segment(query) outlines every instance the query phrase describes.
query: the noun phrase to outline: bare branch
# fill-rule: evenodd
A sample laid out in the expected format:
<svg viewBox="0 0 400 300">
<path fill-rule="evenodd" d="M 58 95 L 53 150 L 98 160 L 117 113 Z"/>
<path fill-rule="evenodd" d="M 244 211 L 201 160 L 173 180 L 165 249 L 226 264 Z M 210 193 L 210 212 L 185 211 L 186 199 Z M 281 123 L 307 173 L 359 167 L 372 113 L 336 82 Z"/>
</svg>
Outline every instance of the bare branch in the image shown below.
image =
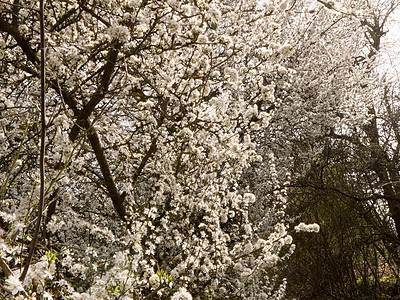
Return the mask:
<svg viewBox="0 0 400 300">
<path fill-rule="evenodd" d="M 44 207 L 45 187 L 45 154 L 46 124 L 46 120 L 45 115 L 46 111 L 45 102 L 45 45 L 44 11 L 44 0 L 40 0 L 40 7 L 39 11 L 40 25 L 41 63 L 40 69 L 41 71 L 40 79 L 41 89 L 40 101 L 41 127 L 40 160 L 39 162 L 40 172 L 40 194 L 38 208 L 38 215 L 34 233 L 29 247 L 29 252 L 25 264 L 23 271 L 19 279 L 23 282 L 27 274 L 34 252 L 38 238 L 42 217 Z"/>
</svg>

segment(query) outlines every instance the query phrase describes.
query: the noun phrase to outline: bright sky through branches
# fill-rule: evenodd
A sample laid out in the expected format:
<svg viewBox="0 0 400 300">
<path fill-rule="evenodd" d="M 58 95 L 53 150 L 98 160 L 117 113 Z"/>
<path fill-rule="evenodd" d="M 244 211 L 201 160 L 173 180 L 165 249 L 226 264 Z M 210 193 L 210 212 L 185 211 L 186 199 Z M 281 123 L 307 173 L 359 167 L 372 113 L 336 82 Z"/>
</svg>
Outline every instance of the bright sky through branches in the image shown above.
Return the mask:
<svg viewBox="0 0 400 300">
<path fill-rule="evenodd" d="M 396 81 L 400 78 L 400 9 L 397 9 L 392 18 L 388 24 L 387 33 L 383 40 L 384 43 L 383 50 L 381 53 L 382 59 L 382 70 L 387 73 Z"/>
</svg>

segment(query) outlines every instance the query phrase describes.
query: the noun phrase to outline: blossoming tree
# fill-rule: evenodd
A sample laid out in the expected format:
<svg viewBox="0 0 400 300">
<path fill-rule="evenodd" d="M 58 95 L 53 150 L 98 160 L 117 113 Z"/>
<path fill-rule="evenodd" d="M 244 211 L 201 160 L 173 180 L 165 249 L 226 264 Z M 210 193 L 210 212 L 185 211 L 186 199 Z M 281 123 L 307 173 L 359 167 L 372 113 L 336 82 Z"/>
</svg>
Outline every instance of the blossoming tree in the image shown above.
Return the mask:
<svg viewBox="0 0 400 300">
<path fill-rule="evenodd" d="M 267 163 L 258 165 L 250 174 L 259 174 L 254 181 L 266 187 L 264 177 L 279 176 L 285 178 L 287 171 L 292 179 L 291 185 L 281 188 L 289 191 L 290 210 L 294 215 L 320 222 L 322 233 L 311 238 L 297 239 L 299 250 L 289 263 L 287 271 L 290 297 L 320 297 L 328 293 L 336 298 L 361 298 L 366 296 L 387 297 L 395 282 L 386 278 L 399 278 L 399 228 L 398 145 L 398 105 L 396 101 L 398 87 L 394 87 L 380 78 L 382 74 L 379 56 L 391 15 L 399 5 L 399 1 L 339 1 L 335 3 L 326 1 L 297 1 L 285 22 L 281 24 L 281 32 L 294 47 L 284 65 L 297 69 L 290 88 L 279 93 L 282 101 L 265 131 L 257 140 L 264 153 L 273 153 L 277 171 L 271 174 L 271 168 L 262 170 Z M 277 192 L 276 184 L 256 195 L 258 199 Z M 310 4 L 307 11 L 300 10 L 306 3 Z M 274 207 L 277 201 L 270 201 L 270 206 Z M 257 212 L 261 202 L 257 201 Z"/>
<path fill-rule="evenodd" d="M 292 250 L 292 240 L 286 231 L 286 225 L 278 221 L 270 223 L 267 232 L 249 220 L 248 208 L 256 199 L 251 188 L 239 185 L 243 170 L 253 161 L 261 159 L 251 138 L 253 132 L 268 125 L 275 99 L 276 84 L 266 78 L 286 74 L 289 87 L 291 71 L 279 63 L 289 55 L 290 46 L 281 42 L 279 21 L 287 5 L 260 1 L 145 0 L 141 1 L 49 1 L 45 8 L 47 126 L 46 155 L 46 204 L 35 256 L 24 283 L 17 281 L 26 258 L 27 249 L 37 215 L 39 176 L 37 167 L 39 130 L 38 106 L 40 69 L 38 13 L 35 1 L 16 0 L 11 3 L 0 2 L 0 141 L 0 227 L 1 267 L 7 278 L 1 285 L 5 293 L 27 297 L 40 294 L 48 298 L 101 299 L 105 298 L 146 299 L 166 298 L 191 299 L 192 295 L 201 299 L 222 298 L 282 298 L 285 282 L 276 280 L 274 266 Z M 258 224 L 270 217 L 267 212 L 257 219 Z"/>
</svg>

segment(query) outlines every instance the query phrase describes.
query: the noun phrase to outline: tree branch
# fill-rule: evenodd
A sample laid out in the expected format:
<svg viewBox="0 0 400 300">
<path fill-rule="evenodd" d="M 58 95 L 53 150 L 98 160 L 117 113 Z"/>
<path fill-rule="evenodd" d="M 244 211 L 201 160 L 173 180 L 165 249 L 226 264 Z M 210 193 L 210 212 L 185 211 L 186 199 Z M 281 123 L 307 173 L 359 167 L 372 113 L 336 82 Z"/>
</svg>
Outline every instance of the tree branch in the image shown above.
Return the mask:
<svg viewBox="0 0 400 300">
<path fill-rule="evenodd" d="M 81 112 L 79 113 L 77 123 L 82 126 L 86 121 L 100 101 L 104 99 L 105 96 L 111 81 L 111 77 L 115 67 L 119 51 L 121 45 L 118 41 L 114 40 L 111 44 L 111 48 L 107 55 L 107 61 L 104 67 L 104 71 L 101 80 L 100 84 L 97 89 L 92 95 L 90 100 Z M 70 133 L 70 137 L 71 141 L 75 141 L 80 131 L 79 125 L 74 125 Z"/>
<path fill-rule="evenodd" d="M 25 39 L 21 34 L 18 29 L 7 22 L 4 19 L 0 18 L 0 30 L 1 30 L 10 34 L 21 48 L 27 57 L 29 61 L 31 61 L 34 65 L 38 65 L 40 64 L 40 60 L 37 56 L 35 51 L 33 50 L 29 44 L 29 40 Z"/>
<path fill-rule="evenodd" d="M 112 175 L 103 149 L 100 142 L 100 139 L 94 127 L 90 123 L 90 121 L 86 119 L 82 125 L 87 129 L 87 136 L 95 155 L 100 167 L 104 180 L 104 184 L 106 187 L 115 209 L 119 216 L 122 220 L 127 221 L 126 215 L 127 217 L 126 209 L 124 205 L 123 200 L 116 187 L 114 179 Z"/>
<path fill-rule="evenodd" d="M 19 279 L 23 282 L 27 274 L 34 252 L 38 238 L 42 217 L 44 207 L 45 187 L 45 150 L 46 128 L 46 120 L 45 115 L 46 111 L 45 102 L 45 40 L 44 17 L 44 0 L 40 0 L 39 16 L 40 20 L 40 41 L 41 55 L 40 78 L 41 89 L 40 102 L 40 114 L 41 132 L 40 155 L 39 168 L 40 166 L 40 194 L 38 208 L 38 215 L 36 223 L 35 230 L 32 240 L 29 247 L 29 252 L 25 264 L 23 271 Z"/>
</svg>

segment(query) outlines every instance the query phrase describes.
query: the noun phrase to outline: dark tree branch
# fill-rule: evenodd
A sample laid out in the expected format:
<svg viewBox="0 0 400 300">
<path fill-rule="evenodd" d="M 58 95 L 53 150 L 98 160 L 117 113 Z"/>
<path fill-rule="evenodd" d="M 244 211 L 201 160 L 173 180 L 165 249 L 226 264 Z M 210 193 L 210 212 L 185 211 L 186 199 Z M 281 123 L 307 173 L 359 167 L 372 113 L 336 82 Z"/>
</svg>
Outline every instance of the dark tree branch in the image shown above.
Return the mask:
<svg viewBox="0 0 400 300">
<path fill-rule="evenodd" d="M 58 93 L 60 97 L 62 97 L 63 100 L 74 113 L 76 115 L 78 115 L 80 111 L 78 108 L 78 103 L 76 99 L 72 93 L 65 89 L 61 87 L 56 79 L 51 79 L 48 81 L 49 87 L 50 87 Z"/>
<path fill-rule="evenodd" d="M 14 0 L 13 6 L 12 9 L 12 25 L 17 28 L 19 11 L 21 7 L 19 4 L 19 0 Z"/>
<path fill-rule="evenodd" d="M 137 168 L 132 180 L 133 185 L 136 183 L 141 173 L 146 165 L 148 161 L 155 152 L 156 152 L 157 148 L 157 139 L 156 137 L 152 139 L 152 142 L 150 146 L 142 160 L 138 168 Z"/>
<path fill-rule="evenodd" d="M 23 36 L 21 34 L 18 29 L 7 22 L 4 19 L 0 18 L 0 30 L 9 33 L 14 39 L 21 48 L 27 57 L 29 61 L 31 61 L 34 65 L 38 65 L 40 64 L 40 60 L 37 56 L 35 51 L 29 44 L 29 40 L 28 40 Z"/>
<path fill-rule="evenodd" d="M 104 184 L 111 199 L 114 207 L 120 218 L 126 221 L 126 210 L 120 195 L 117 189 L 106 158 L 100 142 L 100 138 L 88 119 L 88 118 L 98 104 L 106 95 L 115 67 L 119 51 L 121 44 L 116 40 L 111 43 L 111 48 L 107 56 L 107 61 L 104 66 L 103 74 L 98 89 L 95 91 L 86 107 L 82 111 L 78 109 L 78 102 L 73 94 L 59 85 L 57 79 L 52 79 L 48 80 L 49 86 L 57 92 L 78 119 L 71 132 L 72 137 L 71 140 L 75 140 L 80 130 L 79 126 L 88 130 L 87 136 L 92 148 L 94 152 L 104 178 Z M 20 33 L 18 29 L 7 22 L 3 19 L 0 19 L 0 31 L 6 32 L 10 34 L 25 54 L 28 60 L 36 66 L 42 61 L 38 58 L 37 53 L 30 45 L 28 40 Z M 30 69 L 30 73 L 37 77 L 39 74 Z M 22 274 L 20 278 L 25 278 L 26 274 Z M 45 55 L 43 50 L 42 55 Z M 28 261 L 26 266 L 29 266 Z"/>
<path fill-rule="evenodd" d="M 105 96 L 111 81 L 112 74 L 113 74 L 121 45 L 118 41 L 114 40 L 111 44 L 111 48 L 108 53 L 107 57 L 107 61 L 104 67 L 103 75 L 101 79 L 100 84 L 97 89 L 92 95 L 90 100 L 81 112 L 79 113 L 77 123 L 82 126 L 87 120 L 96 107 Z M 70 137 L 71 141 L 75 141 L 80 131 L 80 126 L 74 125 L 70 133 Z"/>
<path fill-rule="evenodd" d="M 52 32 L 62 27 L 60 26 L 77 11 L 77 8 L 72 8 L 72 9 L 68 11 L 57 20 L 57 21 L 52 27 L 49 31 Z"/>
<path fill-rule="evenodd" d="M 83 10 L 88 13 L 95 18 L 101 22 L 108 27 L 112 26 L 111 25 L 110 23 L 103 18 L 98 15 L 91 9 L 86 6 L 86 1 L 79 4 L 82 9 Z"/>
<path fill-rule="evenodd" d="M 83 127 L 87 129 L 87 136 L 91 146 L 94 152 L 104 178 L 104 184 L 106 187 L 110 197 L 112 200 L 113 205 L 119 216 L 122 220 L 127 221 L 127 216 L 126 209 L 124 205 L 123 200 L 116 187 L 115 182 L 110 170 L 109 165 L 100 142 L 100 139 L 95 129 L 88 120 L 84 120 Z"/>
</svg>

